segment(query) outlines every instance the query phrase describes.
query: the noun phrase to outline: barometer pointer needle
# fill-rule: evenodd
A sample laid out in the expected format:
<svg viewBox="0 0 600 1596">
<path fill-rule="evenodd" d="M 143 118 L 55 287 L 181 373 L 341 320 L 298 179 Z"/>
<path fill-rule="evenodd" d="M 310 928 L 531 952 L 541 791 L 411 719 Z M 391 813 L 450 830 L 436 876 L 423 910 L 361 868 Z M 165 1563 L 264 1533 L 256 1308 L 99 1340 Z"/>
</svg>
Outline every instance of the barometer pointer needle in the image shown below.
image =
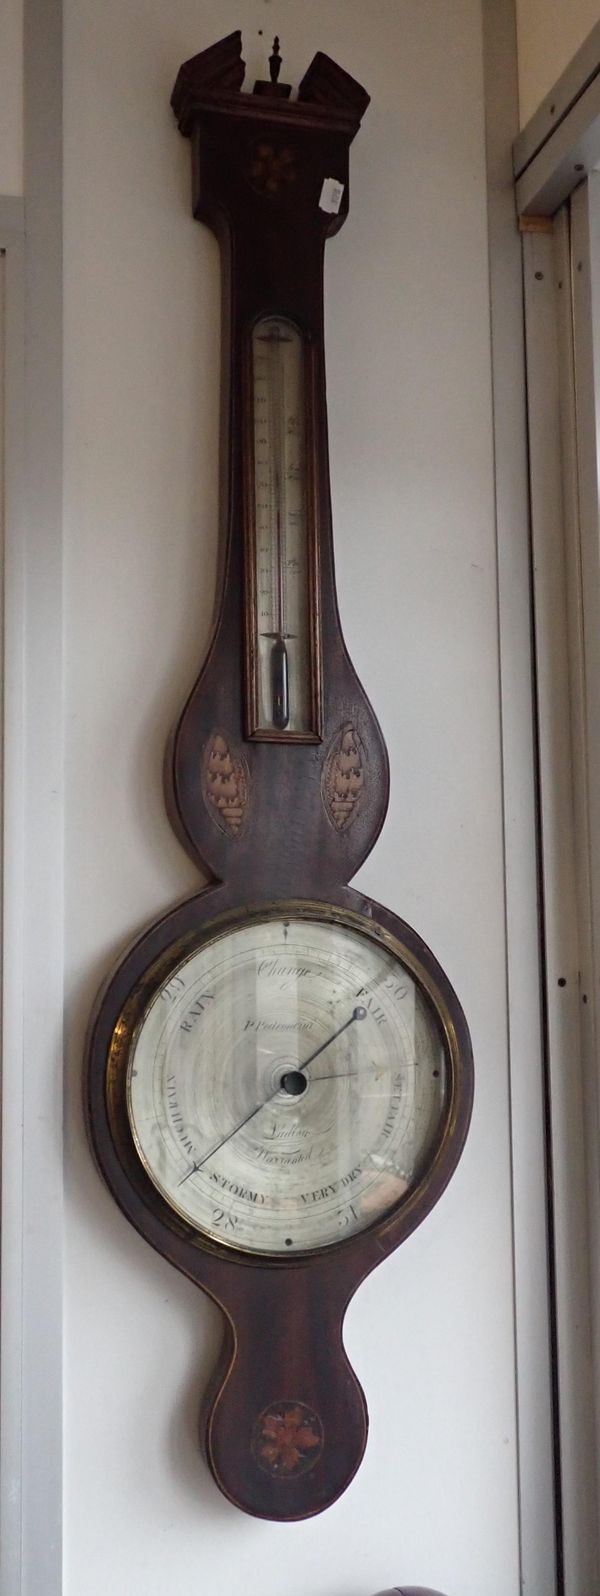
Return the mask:
<svg viewBox="0 0 600 1596">
<path fill-rule="evenodd" d="M 349 1019 L 325 1042 L 318 1048 L 313 1053 L 303 1064 L 297 1066 L 299 1072 L 306 1070 L 310 1064 L 344 1032 L 353 1022 L 366 1018 L 367 1010 L 363 1007 L 359 1006 L 354 1009 Z"/>
<path fill-rule="evenodd" d="M 312 1082 L 320 1082 L 334 1080 L 343 1080 L 351 1078 L 357 1078 L 365 1072 L 357 1071 L 348 1072 L 337 1072 L 327 1075 L 318 1075 L 309 1077 Z"/>
<path fill-rule="evenodd" d="M 230 1140 L 263 1108 L 276 1096 L 280 1089 L 279 1085 L 262 1104 L 258 1105 L 200 1160 L 193 1164 L 186 1174 L 177 1184 L 181 1186 Z M 297 1073 L 305 1071 L 311 1063 L 337 1039 L 353 1022 L 366 1018 L 367 1010 L 363 1007 L 357 1006 L 353 1011 L 348 1020 L 330 1037 L 302 1064 L 297 1066 Z"/>
</svg>

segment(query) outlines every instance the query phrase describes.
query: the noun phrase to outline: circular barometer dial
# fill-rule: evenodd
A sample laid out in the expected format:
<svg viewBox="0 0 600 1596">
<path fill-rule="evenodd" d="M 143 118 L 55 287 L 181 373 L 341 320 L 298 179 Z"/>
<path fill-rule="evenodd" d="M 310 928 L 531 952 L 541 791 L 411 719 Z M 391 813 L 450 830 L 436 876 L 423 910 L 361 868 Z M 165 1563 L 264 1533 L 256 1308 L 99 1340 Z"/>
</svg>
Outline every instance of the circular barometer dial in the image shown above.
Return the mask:
<svg viewBox="0 0 600 1596">
<path fill-rule="evenodd" d="M 127 1110 L 136 1150 L 152 1182 L 175 1213 L 208 1237 L 248 1253 L 285 1255 L 327 1247 L 366 1229 L 404 1204 L 429 1173 L 449 1122 L 451 1069 L 443 1024 L 430 994 L 421 985 L 398 943 L 352 925 L 291 915 L 257 916 L 209 938 L 178 963 L 151 996 L 132 1038 L 127 1067 Z"/>
</svg>

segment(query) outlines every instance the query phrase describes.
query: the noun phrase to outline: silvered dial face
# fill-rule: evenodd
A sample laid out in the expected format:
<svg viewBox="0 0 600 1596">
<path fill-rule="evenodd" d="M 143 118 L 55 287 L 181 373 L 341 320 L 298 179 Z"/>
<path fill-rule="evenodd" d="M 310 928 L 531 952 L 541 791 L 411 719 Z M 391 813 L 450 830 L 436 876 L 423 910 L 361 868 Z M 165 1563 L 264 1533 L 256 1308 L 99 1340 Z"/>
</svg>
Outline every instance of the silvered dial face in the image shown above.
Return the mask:
<svg viewBox="0 0 600 1596">
<path fill-rule="evenodd" d="M 288 918 L 256 917 L 204 943 L 179 964 L 149 1002 L 131 1045 L 127 1077 L 128 1114 L 136 1148 L 149 1176 L 170 1206 L 201 1232 L 246 1252 L 286 1254 L 329 1246 L 368 1227 L 402 1203 L 430 1166 L 446 1122 L 450 1090 L 449 1071 L 440 1023 L 393 943 L 383 945 L 353 925 L 292 915 Z"/>
</svg>

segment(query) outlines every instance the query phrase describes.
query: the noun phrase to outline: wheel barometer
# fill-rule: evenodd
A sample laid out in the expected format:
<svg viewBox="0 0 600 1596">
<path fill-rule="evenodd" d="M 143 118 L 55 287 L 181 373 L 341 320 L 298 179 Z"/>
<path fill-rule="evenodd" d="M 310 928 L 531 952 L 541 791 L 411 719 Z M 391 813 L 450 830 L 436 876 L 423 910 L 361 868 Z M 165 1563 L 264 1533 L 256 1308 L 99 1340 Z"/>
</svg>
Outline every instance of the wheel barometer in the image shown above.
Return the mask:
<svg viewBox="0 0 600 1596">
<path fill-rule="evenodd" d="M 388 803 L 388 765 L 381 731 L 345 650 L 335 596 L 328 469 L 323 324 L 323 247 L 348 214 L 348 151 L 369 101 L 365 90 L 327 56 L 317 53 L 293 102 L 280 78 L 277 40 L 269 80 L 246 94 L 238 31 L 182 66 L 171 99 L 182 134 L 191 137 L 195 216 L 214 230 L 221 246 L 223 291 L 224 488 L 220 605 L 209 653 L 176 729 L 170 760 L 170 810 L 185 846 L 214 882 L 151 927 L 128 952 L 97 1004 L 88 1045 L 87 1101 L 92 1142 L 102 1172 L 122 1210 L 149 1242 L 213 1298 L 224 1312 L 224 1345 L 206 1405 L 204 1432 L 208 1463 L 221 1490 L 241 1509 L 269 1519 L 293 1520 L 322 1511 L 345 1490 L 360 1462 L 368 1432 L 365 1399 L 344 1351 L 341 1322 L 360 1281 L 415 1228 L 439 1198 L 460 1157 L 472 1106 L 472 1060 L 466 1020 L 448 979 L 420 937 L 398 918 L 347 885 L 377 839 Z"/>
</svg>

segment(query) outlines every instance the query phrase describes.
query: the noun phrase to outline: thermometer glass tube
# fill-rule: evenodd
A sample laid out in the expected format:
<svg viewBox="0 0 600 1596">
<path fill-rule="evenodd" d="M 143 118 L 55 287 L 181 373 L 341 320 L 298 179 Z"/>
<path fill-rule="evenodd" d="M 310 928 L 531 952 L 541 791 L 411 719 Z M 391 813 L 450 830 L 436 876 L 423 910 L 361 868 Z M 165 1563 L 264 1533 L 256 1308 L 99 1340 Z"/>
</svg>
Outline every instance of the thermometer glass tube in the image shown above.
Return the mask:
<svg viewBox="0 0 600 1596">
<path fill-rule="evenodd" d="M 311 737 L 314 732 L 312 697 L 309 545 L 306 438 L 305 342 L 297 327 L 285 317 L 268 316 L 255 323 L 252 335 L 252 367 L 254 500 L 253 577 L 255 597 L 251 654 L 254 666 L 255 735 Z"/>
</svg>

